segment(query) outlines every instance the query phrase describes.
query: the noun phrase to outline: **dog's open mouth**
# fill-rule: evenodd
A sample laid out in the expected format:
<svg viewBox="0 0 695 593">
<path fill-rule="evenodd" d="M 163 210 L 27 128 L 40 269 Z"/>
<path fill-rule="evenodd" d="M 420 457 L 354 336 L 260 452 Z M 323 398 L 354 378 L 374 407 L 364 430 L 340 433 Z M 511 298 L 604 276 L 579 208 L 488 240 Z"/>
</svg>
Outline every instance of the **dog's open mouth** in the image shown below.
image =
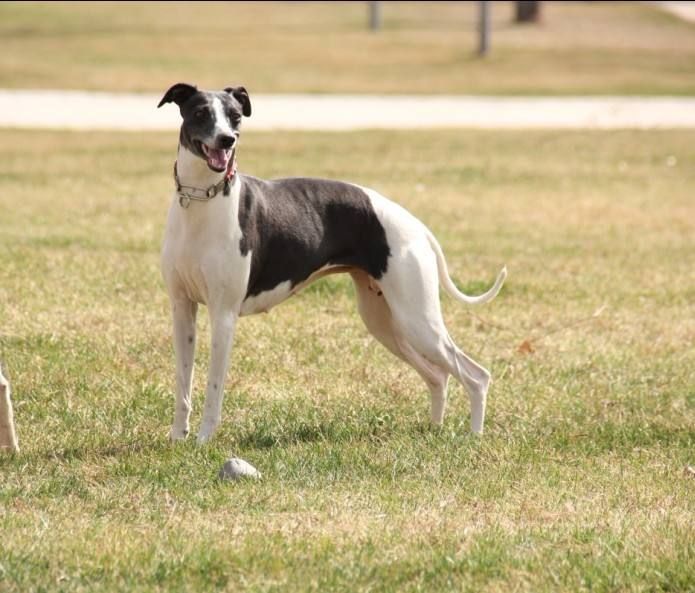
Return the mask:
<svg viewBox="0 0 695 593">
<path fill-rule="evenodd" d="M 221 149 L 213 148 L 201 142 L 200 144 L 202 153 L 205 155 L 209 168 L 217 172 L 225 172 L 232 154 L 232 149 Z"/>
</svg>

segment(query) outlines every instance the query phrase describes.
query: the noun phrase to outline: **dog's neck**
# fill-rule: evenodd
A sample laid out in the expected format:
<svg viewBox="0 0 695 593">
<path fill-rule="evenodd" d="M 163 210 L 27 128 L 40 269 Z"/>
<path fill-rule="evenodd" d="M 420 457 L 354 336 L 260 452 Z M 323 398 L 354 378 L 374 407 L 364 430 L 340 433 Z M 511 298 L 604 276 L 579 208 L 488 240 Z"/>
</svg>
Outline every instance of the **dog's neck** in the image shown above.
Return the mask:
<svg viewBox="0 0 695 593">
<path fill-rule="evenodd" d="M 205 161 L 199 157 L 195 155 L 181 144 L 179 144 L 176 163 L 177 171 L 180 183 L 186 186 L 205 189 L 220 182 L 224 179 L 226 172 L 216 172 L 210 169 Z"/>
</svg>

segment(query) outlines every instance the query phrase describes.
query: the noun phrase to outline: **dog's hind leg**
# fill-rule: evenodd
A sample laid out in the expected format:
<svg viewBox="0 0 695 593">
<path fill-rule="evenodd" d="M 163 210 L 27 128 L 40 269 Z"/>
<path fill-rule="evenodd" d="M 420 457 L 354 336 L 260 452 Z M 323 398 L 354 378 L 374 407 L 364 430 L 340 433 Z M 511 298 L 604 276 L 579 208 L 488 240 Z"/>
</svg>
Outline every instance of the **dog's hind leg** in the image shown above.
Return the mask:
<svg viewBox="0 0 695 593">
<path fill-rule="evenodd" d="M 449 373 L 445 370 L 426 359 L 412 346 L 396 328 L 393 328 L 393 334 L 403 359 L 414 367 L 424 380 L 429 388 L 431 396 L 431 423 L 437 426 L 442 425 L 446 407 Z"/>
<path fill-rule="evenodd" d="M 192 387 L 196 330 L 195 325 L 198 305 L 182 295 L 171 299 L 171 305 L 173 320 L 174 346 L 176 359 L 176 395 L 174 419 L 170 434 L 171 441 L 177 441 L 186 438 L 189 432 L 189 421 L 192 404 Z"/>
<path fill-rule="evenodd" d="M 351 273 L 355 286 L 358 302 L 358 310 L 367 328 L 374 337 L 396 356 L 411 365 L 423 379 L 429 388 L 431 396 L 431 422 L 436 425 L 441 425 L 445 410 L 448 381 L 449 373 L 425 359 L 406 341 L 404 337 L 394 330 L 393 320 L 390 309 L 384 298 L 378 285 L 364 271 L 356 270 Z"/>
<path fill-rule="evenodd" d="M 456 346 L 445 327 L 441 312 L 439 297 L 439 282 L 435 255 L 427 243 L 417 243 L 402 251 L 397 262 L 393 264 L 379 283 L 391 313 L 394 335 L 400 335 L 423 359 L 454 376 L 466 388 L 471 404 L 471 423 L 473 432 L 482 434 L 484 421 L 487 393 L 490 380 L 489 372 L 473 360 Z"/>
<path fill-rule="evenodd" d="M 421 318 L 415 319 L 407 315 L 394 311 L 394 334 L 403 336 L 406 343 L 423 359 L 436 368 L 444 369 L 458 380 L 464 387 L 468 394 L 471 406 L 471 425 L 473 432 L 480 434 L 483 432 L 487 393 L 490 380 L 490 373 L 459 349 L 448 334 L 443 323 L 432 323 L 432 319 Z M 435 410 L 433 406 L 433 419 Z"/>
<path fill-rule="evenodd" d="M 487 397 L 491 377 L 489 372 L 458 348 L 449 336 L 446 348 L 450 359 L 452 359 L 457 372 L 453 373 L 464 386 L 469 396 L 471 407 L 471 426 L 474 433 L 482 434 L 484 425 Z"/>
</svg>

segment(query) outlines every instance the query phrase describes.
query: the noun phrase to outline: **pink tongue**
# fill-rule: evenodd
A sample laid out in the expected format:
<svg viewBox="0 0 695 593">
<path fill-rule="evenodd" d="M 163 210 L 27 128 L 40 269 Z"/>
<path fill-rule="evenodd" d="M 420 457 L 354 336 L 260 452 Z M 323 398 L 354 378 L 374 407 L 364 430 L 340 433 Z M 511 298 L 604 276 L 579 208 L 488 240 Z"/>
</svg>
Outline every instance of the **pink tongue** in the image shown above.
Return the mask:
<svg viewBox="0 0 695 593">
<path fill-rule="evenodd" d="M 209 148 L 207 152 L 208 163 L 212 166 L 217 169 L 225 169 L 227 165 L 227 160 L 225 152 L 223 149 L 217 149 Z"/>
</svg>

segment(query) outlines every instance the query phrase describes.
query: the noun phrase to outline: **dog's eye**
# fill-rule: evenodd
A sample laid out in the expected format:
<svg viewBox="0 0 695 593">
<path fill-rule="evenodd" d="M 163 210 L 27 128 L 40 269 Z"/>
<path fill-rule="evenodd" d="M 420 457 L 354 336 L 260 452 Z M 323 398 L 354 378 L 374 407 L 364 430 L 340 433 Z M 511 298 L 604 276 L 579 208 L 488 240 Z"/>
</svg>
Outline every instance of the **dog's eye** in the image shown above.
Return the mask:
<svg viewBox="0 0 695 593">
<path fill-rule="evenodd" d="M 200 120 L 204 118 L 205 116 L 205 110 L 203 109 L 199 109 L 194 112 L 194 118 L 198 120 Z"/>
<path fill-rule="evenodd" d="M 230 112 L 228 115 L 233 125 L 237 126 L 240 122 L 241 118 L 238 114 L 234 112 Z"/>
</svg>

